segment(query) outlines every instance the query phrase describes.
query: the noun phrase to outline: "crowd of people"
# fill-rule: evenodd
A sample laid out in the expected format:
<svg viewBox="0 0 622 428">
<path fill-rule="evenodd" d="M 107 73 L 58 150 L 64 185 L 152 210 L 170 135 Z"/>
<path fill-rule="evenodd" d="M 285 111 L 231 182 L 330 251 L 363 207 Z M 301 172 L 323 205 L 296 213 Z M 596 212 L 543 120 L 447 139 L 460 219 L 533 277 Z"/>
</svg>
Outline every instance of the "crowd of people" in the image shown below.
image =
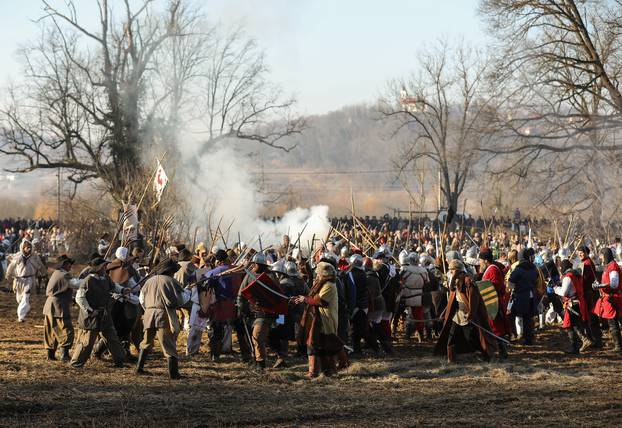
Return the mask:
<svg viewBox="0 0 622 428">
<path fill-rule="evenodd" d="M 619 287 L 622 246 L 619 239 L 610 244 L 580 240 L 565 246 L 559 241 L 539 239 L 533 234 L 470 231 L 458 227 L 447 233 L 431 224 L 392 229 L 385 224 L 367 227 L 361 219 L 348 224 L 337 221 L 327 239 L 304 250 L 286 235 L 279 244 L 265 248 L 238 243 L 234 248 L 209 247 L 201 243 L 194 248 L 182 243 L 168 246 L 161 257 L 148 257 L 139 242 L 116 246 L 102 238 L 94 247 L 88 266 L 79 273 L 72 271 L 76 261 L 64 252 L 55 257 L 54 269 L 47 281 L 44 315 L 44 343 L 48 359 L 68 362 L 73 368 L 83 367 L 90 357 L 102 359 L 109 353 L 116 368 L 132 362 L 138 375 L 146 372 L 147 362 L 156 338 L 167 361 L 170 378 L 179 378 L 178 334 L 185 334 L 185 354 L 189 359 L 201 351 L 205 331 L 209 356 L 216 363 L 223 354 L 234 352 L 257 371 L 267 368 L 270 355 L 274 355 L 273 369 L 286 367 L 292 357 L 306 357 L 309 377 L 332 374 L 349 366 L 349 360 L 365 354 L 377 357 L 394 354 L 394 340 L 400 335 L 414 345 L 423 342 L 435 343 L 434 352 L 454 364 L 462 353 L 475 353 L 484 360 L 508 358 L 512 341 L 533 346 L 537 330 L 558 322 L 567 337 L 567 353 L 578 354 L 603 347 L 603 331 L 607 332 L 613 352 L 622 352 L 619 320 L 622 316 L 622 294 Z M 30 293 L 37 279 L 49 277 L 31 233 L 19 233 L 19 252 L 12 256 L 5 274 L 16 297 L 18 322 L 25 322 L 30 310 Z M 75 339 L 72 306 L 77 305 L 79 335 Z"/>
</svg>

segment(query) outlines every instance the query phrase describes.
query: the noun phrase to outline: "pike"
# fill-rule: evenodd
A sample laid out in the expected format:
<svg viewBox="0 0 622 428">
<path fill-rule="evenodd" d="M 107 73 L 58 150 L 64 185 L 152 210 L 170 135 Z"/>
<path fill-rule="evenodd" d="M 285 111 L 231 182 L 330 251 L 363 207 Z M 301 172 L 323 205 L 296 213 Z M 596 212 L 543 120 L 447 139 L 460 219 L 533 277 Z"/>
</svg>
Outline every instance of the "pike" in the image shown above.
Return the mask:
<svg viewBox="0 0 622 428">
<path fill-rule="evenodd" d="M 293 246 L 291 246 L 288 250 L 286 254 L 286 260 L 289 256 L 291 251 L 299 245 L 301 238 L 301 237 L 308 225 L 308 223 L 306 223 L 301 231 L 298 235 L 298 237 Z"/>
</svg>

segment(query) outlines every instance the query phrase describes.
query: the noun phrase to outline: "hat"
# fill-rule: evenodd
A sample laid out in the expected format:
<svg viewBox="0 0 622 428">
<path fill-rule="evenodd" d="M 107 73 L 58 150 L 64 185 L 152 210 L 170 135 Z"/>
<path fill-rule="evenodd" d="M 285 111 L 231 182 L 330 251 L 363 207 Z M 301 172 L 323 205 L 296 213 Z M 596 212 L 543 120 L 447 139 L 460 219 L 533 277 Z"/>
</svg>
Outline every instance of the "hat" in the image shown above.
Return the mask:
<svg viewBox="0 0 622 428">
<path fill-rule="evenodd" d="M 315 270 L 317 276 L 321 278 L 332 277 L 336 276 L 336 271 L 334 266 L 331 264 L 327 262 L 320 262 L 317 266 Z"/>
<path fill-rule="evenodd" d="M 228 256 L 226 251 L 221 249 L 219 249 L 215 254 L 215 256 L 216 260 L 222 262 L 226 260 L 227 260 Z"/>
<path fill-rule="evenodd" d="M 493 261 L 493 255 L 491 249 L 487 247 L 481 247 L 480 250 L 479 255 L 479 259 L 485 260 L 491 262 Z"/>
<path fill-rule="evenodd" d="M 67 263 L 69 264 L 73 264 L 76 262 L 65 254 L 61 254 L 57 259 L 57 263 L 60 269 L 63 265 Z"/>
<path fill-rule="evenodd" d="M 101 257 L 96 257 L 89 262 L 89 266 L 95 269 L 98 269 L 105 265 L 107 265 L 109 262 L 103 258 Z"/>
<path fill-rule="evenodd" d="M 167 258 L 154 267 L 153 273 L 156 275 L 162 275 L 171 276 L 177 272 L 180 268 L 179 264 L 169 258 Z"/>
<path fill-rule="evenodd" d="M 118 247 L 115 252 L 115 257 L 123 261 L 126 261 L 128 256 L 129 252 L 128 248 L 124 247 Z"/>
<path fill-rule="evenodd" d="M 464 270 L 464 265 L 460 260 L 454 259 L 449 262 L 448 270 Z"/>
</svg>

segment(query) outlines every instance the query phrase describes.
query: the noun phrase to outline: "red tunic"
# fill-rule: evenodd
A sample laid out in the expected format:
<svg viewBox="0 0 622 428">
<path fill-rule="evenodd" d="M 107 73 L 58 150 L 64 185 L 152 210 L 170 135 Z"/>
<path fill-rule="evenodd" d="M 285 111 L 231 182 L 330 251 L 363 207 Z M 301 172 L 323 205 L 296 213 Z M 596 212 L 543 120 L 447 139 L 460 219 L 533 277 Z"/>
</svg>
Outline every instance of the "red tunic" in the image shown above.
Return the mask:
<svg viewBox="0 0 622 428">
<path fill-rule="evenodd" d="M 492 263 L 485 271 L 481 279 L 491 281 L 497 292 L 499 305 L 499 310 L 496 317 L 493 319 L 489 320 L 490 326 L 494 334 L 498 336 L 503 336 L 509 333 L 509 324 L 505 315 L 506 311 L 507 301 L 505 283 L 503 274 L 499 267 Z"/>
<path fill-rule="evenodd" d="M 600 289 L 600 297 L 597 301 L 594 307 L 593 313 L 602 318 L 607 319 L 622 318 L 622 293 L 620 293 L 619 286 L 617 289 L 605 288 Z M 616 261 L 611 261 L 607 266 L 602 276 L 602 284 L 610 284 L 610 274 L 615 271 L 618 273 L 618 277 L 622 279 L 622 273 Z"/>
<path fill-rule="evenodd" d="M 583 279 L 571 272 L 569 272 L 562 277 L 562 282 L 565 277 L 570 278 L 576 295 L 569 297 L 562 297 L 563 304 L 565 309 L 568 307 L 572 307 L 572 300 L 579 301 L 579 310 L 582 320 L 587 322 L 588 316 L 588 308 L 583 293 Z M 570 311 L 565 310 L 563 321 L 562 328 L 568 328 L 572 327 L 570 316 Z"/>
</svg>

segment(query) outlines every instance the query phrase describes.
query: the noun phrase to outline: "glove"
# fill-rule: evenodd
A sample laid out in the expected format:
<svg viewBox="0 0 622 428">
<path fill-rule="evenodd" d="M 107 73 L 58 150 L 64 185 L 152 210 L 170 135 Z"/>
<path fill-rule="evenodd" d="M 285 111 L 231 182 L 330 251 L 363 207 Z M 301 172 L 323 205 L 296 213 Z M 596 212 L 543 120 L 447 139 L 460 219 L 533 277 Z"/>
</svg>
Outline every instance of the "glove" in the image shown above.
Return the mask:
<svg viewBox="0 0 622 428">
<path fill-rule="evenodd" d="M 112 293 L 112 298 L 116 300 L 121 300 L 123 297 L 124 296 L 118 293 Z"/>
</svg>

